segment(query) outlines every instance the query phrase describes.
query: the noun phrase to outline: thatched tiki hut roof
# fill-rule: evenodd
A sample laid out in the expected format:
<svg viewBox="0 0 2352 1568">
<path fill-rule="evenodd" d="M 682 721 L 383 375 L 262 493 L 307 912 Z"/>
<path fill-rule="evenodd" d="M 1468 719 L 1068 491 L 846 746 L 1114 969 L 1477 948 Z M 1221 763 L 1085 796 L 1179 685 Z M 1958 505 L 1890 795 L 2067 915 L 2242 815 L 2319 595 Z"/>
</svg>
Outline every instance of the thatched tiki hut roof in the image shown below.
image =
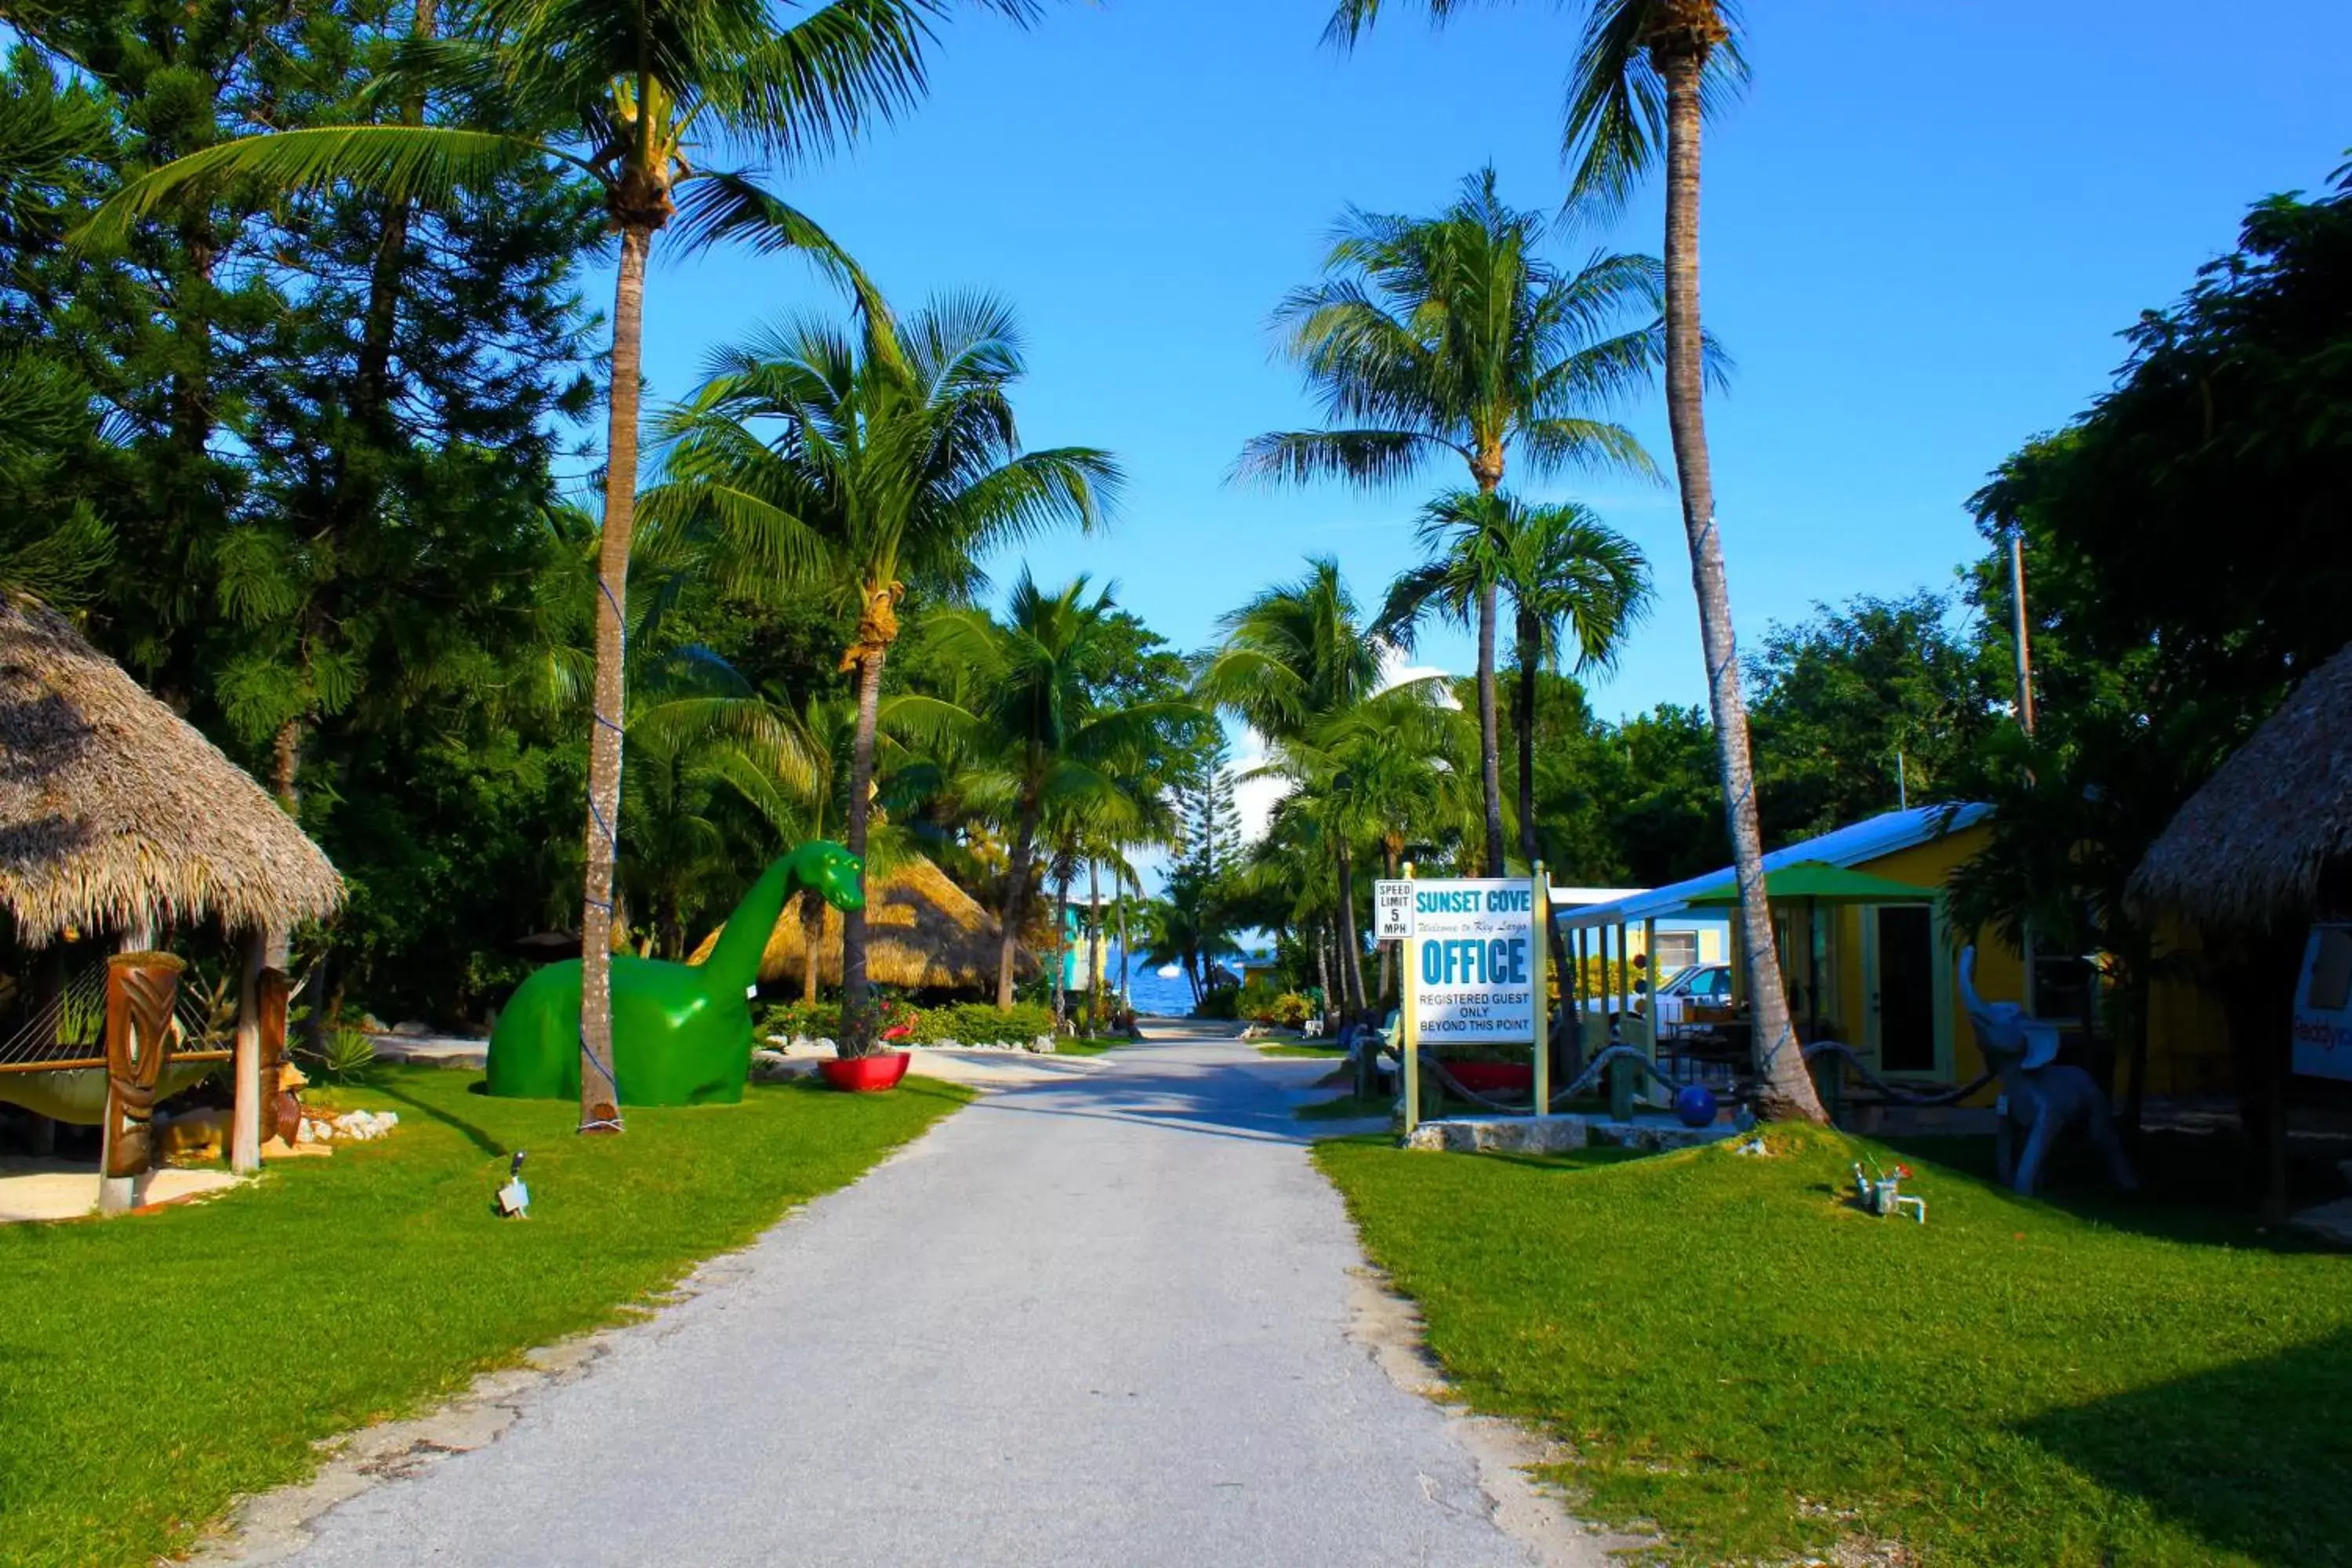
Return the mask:
<svg viewBox="0 0 2352 1568">
<path fill-rule="evenodd" d="M 0 906 L 13 915 L 19 941 L 43 946 L 69 928 L 122 931 L 215 917 L 231 931 L 261 931 L 325 915 L 341 904 L 344 884 L 326 858 L 255 780 L 48 609 L 0 598 Z"/>
<path fill-rule="evenodd" d="M 868 974 L 875 983 L 908 990 L 971 990 L 993 987 L 1000 950 L 1001 923 L 928 859 L 915 856 L 867 879 Z M 805 947 L 800 898 L 789 901 L 768 942 L 760 969 L 762 982 L 797 982 L 803 975 Z M 842 913 L 827 907 L 817 954 L 819 979 L 826 984 L 839 984 L 842 966 Z M 700 963 L 718 939 L 715 931 L 698 948 L 689 962 Z M 1035 961 L 1024 948 L 1015 961 L 1022 973 L 1034 972 Z"/>
<path fill-rule="evenodd" d="M 2168 910 L 2210 931 L 2263 932 L 2294 927 L 2352 896 L 2352 647 L 2346 647 L 2305 677 L 2286 700 L 2185 805 L 2146 855 L 2128 884 L 2128 897 L 2136 909 Z"/>
</svg>

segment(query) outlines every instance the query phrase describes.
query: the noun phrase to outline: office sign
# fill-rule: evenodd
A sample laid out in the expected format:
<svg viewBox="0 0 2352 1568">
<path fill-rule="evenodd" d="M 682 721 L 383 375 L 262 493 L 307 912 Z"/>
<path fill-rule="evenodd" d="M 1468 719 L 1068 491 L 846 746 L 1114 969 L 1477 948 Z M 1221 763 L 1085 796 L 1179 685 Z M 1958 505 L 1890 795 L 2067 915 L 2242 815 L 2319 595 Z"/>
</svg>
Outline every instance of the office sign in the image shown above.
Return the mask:
<svg viewBox="0 0 2352 1568">
<path fill-rule="evenodd" d="M 1413 893 L 1416 884 L 1409 879 L 1382 879 L 1374 881 L 1372 939 L 1376 942 L 1410 940 L 1415 934 Z"/>
<path fill-rule="evenodd" d="M 1408 981 L 1413 987 L 1413 1018 L 1422 1043 L 1530 1043 L 1535 1037 L 1535 987 L 1541 983 L 1535 885 L 1528 879 L 1419 880 L 1412 883 L 1412 942 L 1408 951 Z"/>
</svg>

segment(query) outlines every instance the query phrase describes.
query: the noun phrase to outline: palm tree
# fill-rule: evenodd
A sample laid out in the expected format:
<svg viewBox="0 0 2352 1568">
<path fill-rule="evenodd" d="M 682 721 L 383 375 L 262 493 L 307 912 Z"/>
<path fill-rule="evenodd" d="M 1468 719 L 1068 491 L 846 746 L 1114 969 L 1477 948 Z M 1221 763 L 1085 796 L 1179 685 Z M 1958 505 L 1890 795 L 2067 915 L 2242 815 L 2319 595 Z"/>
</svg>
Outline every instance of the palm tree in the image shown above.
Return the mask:
<svg viewBox="0 0 2352 1568">
<path fill-rule="evenodd" d="M 1717 521 L 1704 412 L 1706 379 L 1698 287 L 1698 229 L 1702 122 L 1745 82 L 1747 74 L 1732 0 L 1594 0 L 1573 68 L 1566 132 L 1577 190 L 1601 203 L 1621 203 L 1664 151 L 1667 171 L 1665 214 L 1665 375 L 1670 428 L 1702 637 L 1754 999 L 1762 1110 L 1766 1115 L 1826 1121 L 1792 1029 L 1768 902 L 1750 743 L 1724 557 Z"/>
<path fill-rule="evenodd" d="M 1056 930 L 1066 924 L 1071 889 L 1079 867 L 1085 868 L 1088 884 L 1087 917 L 1084 938 L 1088 957 L 1087 1034 L 1096 1034 L 1101 1013 L 1104 929 L 1101 871 L 1112 871 L 1115 891 L 1134 879 L 1134 869 L 1126 854 L 1130 848 L 1170 846 L 1176 837 L 1176 816 L 1168 798 L 1164 771 L 1168 758 L 1145 750 L 1113 753 L 1107 763 L 1113 789 L 1067 802 L 1049 824 L 1048 836 L 1055 846 L 1054 877 L 1056 886 Z M 1056 1018 L 1063 1016 L 1066 1002 L 1057 984 Z"/>
<path fill-rule="evenodd" d="M 1147 904 L 1142 960 L 1150 965 L 1180 964 L 1187 976 L 1196 1006 L 1206 995 L 1206 978 L 1219 958 L 1237 956 L 1241 951 L 1231 936 L 1220 889 L 1192 867 L 1180 867 L 1171 873 L 1160 899 Z"/>
<path fill-rule="evenodd" d="M 1592 0 L 1572 68 L 1563 146 L 1573 172 L 1570 200 L 1601 210 L 1621 205 L 1664 153 L 1667 171 L 1664 283 L 1664 354 L 1670 428 L 1701 630 L 1755 1008 L 1762 1110 L 1769 1116 L 1826 1121 L 1795 1042 L 1765 889 L 1753 768 L 1724 559 L 1717 521 L 1704 414 L 1709 355 L 1699 310 L 1698 226 L 1703 125 L 1748 79 L 1736 0 Z M 1326 37 L 1348 45 L 1376 19 L 1381 0 L 1339 0 Z M 1424 0 L 1433 22 L 1443 24 L 1462 0 Z"/>
<path fill-rule="evenodd" d="M 1521 857 L 1531 867 L 1538 855 L 1533 794 L 1535 720 L 1539 673 L 1545 665 L 1567 664 L 1579 675 L 1612 668 L 1627 633 L 1647 615 L 1651 595 L 1648 562 L 1639 547 L 1580 503 L 1528 508 L 1511 532 L 1502 563 L 1502 584 L 1512 603 L 1518 680 L 1515 706 L 1518 756 L 1517 808 Z"/>
<path fill-rule="evenodd" d="M 1410 650 L 1420 622 L 1433 611 L 1456 624 L 1467 624 L 1486 594 L 1499 588 L 1512 601 L 1517 679 L 1512 709 L 1517 741 L 1518 853 L 1530 867 L 1538 855 L 1533 804 L 1533 718 L 1538 671 L 1574 647 L 1573 667 L 1582 672 L 1611 665 L 1625 634 L 1647 609 L 1647 563 L 1638 548 L 1580 504 L 1530 505 L 1503 494 L 1459 490 L 1440 498 L 1424 510 L 1419 533 L 1429 557 L 1395 582 L 1374 630 Z M 1486 858 L 1492 875 L 1500 858 L 1491 844 Z M 1494 744 L 1482 727 L 1482 762 Z"/>
<path fill-rule="evenodd" d="M 1065 835 L 1107 836 L 1140 827 L 1151 814 L 1143 798 L 1146 766 L 1158 746 L 1160 724 L 1198 714 L 1188 703 L 1142 702 L 1112 709 L 1098 701 L 1092 679 L 1109 641 L 1110 589 L 1088 596 L 1088 579 L 1081 574 L 1055 592 L 1040 588 L 1025 570 L 1013 586 L 1002 622 L 976 610 L 940 612 L 926 631 L 941 658 L 962 668 L 977 695 L 968 714 L 974 731 L 1000 760 L 1008 837 L 997 994 L 1000 1009 L 1012 1006 L 1019 934 L 1026 919 L 1035 854 L 1046 827 Z M 932 701 L 945 722 L 960 719 L 937 700 L 908 699 L 910 706 Z"/>
<path fill-rule="evenodd" d="M 781 844 L 795 844 L 845 834 L 850 761 L 855 750 L 858 711 L 853 697 L 813 693 L 796 707 L 770 691 L 758 700 L 756 737 L 767 743 L 761 751 L 739 744 L 720 750 L 708 763 L 716 777 L 758 811 Z M 818 970 L 827 902 L 812 888 L 795 896 L 803 934 L 802 999 L 814 1004 L 818 994 Z M 869 817 L 865 858 L 869 874 L 886 874 L 922 851 L 904 826 Z M 902 771 L 915 760 L 904 742 L 897 706 L 898 700 L 886 698 L 879 705 L 875 740 L 877 773 L 887 757 Z M 780 751 L 793 758 L 797 766 L 782 770 L 763 763 L 761 756 Z"/>
<path fill-rule="evenodd" d="M 1225 638 L 1204 658 L 1195 680 L 1201 700 L 1237 715 L 1274 745 L 1304 743 L 1320 728 L 1374 695 L 1381 677 L 1381 650 L 1332 557 L 1310 558 L 1307 574 L 1292 583 L 1267 589 L 1220 621 Z M 1343 956 L 1339 992 L 1344 1008 L 1360 1012 L 1365 1005 L 1354 916 L 1352 850 L 1344 834 L 1328 839 L 1339 881 L 1336 922 Z"/>
<path fill-rule="evenodd" d="M 1637 439 L 1622 425 L 1596 416 L 1650 384 L 1659 354 L 1660 266 L 1650 258 L 1597 252 L 1575 273 L 1563 273 L 1538 254 L 1550 226 L 1539 216 L 1504 205 L 1491 168 L 1468 177 L 1455 204 L 1435 217 L 1417 219 L 1349 210 L 1339 225 L 1322 283 L 1292 292 L 1277 312 L 1290 356 L 1300 363 L 1335 426 L 1261 436 L 1245 447 L 1240 471 L 1264 479 L 1299 482 L 1330 475 L 1370 488 L 1393 484 L 1448 453 L 1465 462 L 1481 496 L 1497 490 L 1514 452 L 1538 476 L 1577 467 L 1655 471 Z M 1490 578 L 1475 593 L 1489 875 L 1502 871 L 1503 829 L 1495 676 L 1496 588 Z M 1630 312 L 1643 324 L 1619 331 Z"/>
<path fill-rule="evenodd" d="M 870 289 L 821 228 L 759 185 L 756 171 L 698 167 L 707 148 L 742 147 L 760 156 L 797 161 L 832 149 L 912 104 L 925 88 L 925 52 L 946 0 L 828 0 L 785 26 L 763 0 L 482 0 L 459 36 L 411 38 L 386 88 L 396 97 L 420 102 L 425 89 L 440 89 L 450 103 L 494 109 L 500 131 L 415 122 L 305 129 L 239 139 L 183 157 L 128 184 L 95 215 L 85 234 L 106 240 L 161 205 L 202 201 L 233 183 L 254 182 L 294 191 L 352 184 L 399 202 L 446 204 L 521 163 L 551 160 L 601 194 L 618 243 L 588 790 L 583 919 L 582 1130 L 617 1131 L 621 1122 L 611 1094 L 609 963 L 623 744 L 625 598 L 638 477 L 637 433 L 646 268 L 656 236 L 678 220 L 686 251 L 735 237 L 765 251 L 801 247 L 825 260 L 871 302 Z M 1035 0 L 980 0 L 1018 18 L 1033 15 Z"/>
<path fill-rule="evenodd" d="M 772 567 L 779 584 L 810 584 L 855 608 L 858 625 L 839 668 L 856 676 L 857 725 L 846 794 L 846 847 L 866 854 L 884 667 L 899 633 L 898 605 L 909 584 L 952 603 L 966 601 L 987 582 L 977 560 L 991 550 L 1060 524 L 1096 529 L 1122 481 L 1109 455 L 1089 447 L 1022 451 L 1009 392 L 1024 373 L 1018 333 L 1008 307 L 982 295 L 936 302 L 898 323 L 885 310 L 864 310 L 856 340 L 815 319 L 794 320 L 714 357 L 709 378 L 689 404 L 663 418 L 668 481 L 648 510 L 707 516 Z M 852 1055 L 870 1048 L 864 911 L 849 910 L 844 919 L 844 1046 Z"/>
<path fill-rule="evenodd" d="M 1281 778 L 1294 786 L 1287 803 L 1333 847 L 1339 874 L 1337 899 L 1349 954 L 1354 956 L 1352 863 L 1358 847 L 1376 846 L 1385 877 L 1399 878 L 1409 844 L 1438 842 L 1475 811 L 1450 760 L 1460 749 L 1463 719 L 1458 710 L 1447 705 L 1441 680 L 1430 679 L 1392 687 L 1329 715 L 1307 732 L 1276 742 L 1271 760 L 1248 776 Z M 1349 1006 L 1388 1005 L 1392 972 L 1388 951 L 1382 948 L 1381 982 L 1375 998 L 1363 995 L 1359 973 Z M 1341 966 L 1342 989 L 1349 987 L 1352 962 Z"/>
</svg>

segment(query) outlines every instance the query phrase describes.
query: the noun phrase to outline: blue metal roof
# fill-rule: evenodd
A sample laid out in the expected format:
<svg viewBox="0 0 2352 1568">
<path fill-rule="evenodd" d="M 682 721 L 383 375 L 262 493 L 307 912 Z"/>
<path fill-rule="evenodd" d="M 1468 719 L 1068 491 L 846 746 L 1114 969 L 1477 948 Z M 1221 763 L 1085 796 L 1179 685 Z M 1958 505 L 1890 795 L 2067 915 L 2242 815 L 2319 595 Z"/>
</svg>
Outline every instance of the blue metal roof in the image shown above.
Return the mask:
<svg viewBox="0 0 2352 1568">
<path fill-rule="evenodd" d="M 1801 860 L 1822 860 L 1843 868 L 1864 863 L 1970 826 L 1990 815 L 1990 805 L 1971 803 L 1937 805 L 1884 814 L 1768 854 L 1763 860 L 1767 871 Z M 1555 921 L 1562 928 L 1613 926 L 1675 916 L 1687 910 L 1689 898 L 1733 878 L 1733 868 L 1728 867 L 1610 902 L 1557 911 Z"/>
</svg>

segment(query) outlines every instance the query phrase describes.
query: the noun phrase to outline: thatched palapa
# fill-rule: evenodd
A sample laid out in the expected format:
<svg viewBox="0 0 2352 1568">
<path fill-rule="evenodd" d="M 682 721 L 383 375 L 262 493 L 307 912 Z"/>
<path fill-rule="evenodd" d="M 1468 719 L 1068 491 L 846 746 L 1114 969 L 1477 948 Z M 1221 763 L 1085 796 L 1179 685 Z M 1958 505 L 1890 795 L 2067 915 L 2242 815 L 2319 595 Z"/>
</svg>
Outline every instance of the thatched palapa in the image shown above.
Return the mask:
<svg viewBox="0 0 2352 1568">
<path fill-rule="evenodd" d="M 868 974 L 875 983 L 908 990 L 973 990 L 993 987 L 999 961 L 1001 923 L 928 859 L 915 856 L 867 879 Z M 762 982 L 797 982 L 803 977 L 805 942 L 799 899 L 785 908 L 768 942 L 760 970 Z M 819 979 L 826 984 L 839 984 L 842 966 L 842 913 L 828 907 L 817 952 Z M 1024 948 L 1015 961 L 1020 973 L 1034 972 L 1035 960 Z M 718 938 L 715 931 L 698 946 L 690 962 L 700 963 Z"/>
<path fill-rule="evenodd" d="M 2209 931 L 2258 931 L 2297 926 L 2352 890 L 2352 647 L 2346 647 L 2305 678 L 2286 700 L 2184 805 L 2137 867 L 2126 890 L 2135 909 L 2169 910 Z"/>
<path fill-rule="evenodd" d="M 0 599 L 0 905 L 13 913 L 19 940 L 40 946 L 71 928 L 125 931 L 159 923 L 216 919 L 234 931 L 282 928 L 331 912 L 343 899 L 343 883 L 327 858 L 255 780 L 49 609 Z"/>
</svg>

